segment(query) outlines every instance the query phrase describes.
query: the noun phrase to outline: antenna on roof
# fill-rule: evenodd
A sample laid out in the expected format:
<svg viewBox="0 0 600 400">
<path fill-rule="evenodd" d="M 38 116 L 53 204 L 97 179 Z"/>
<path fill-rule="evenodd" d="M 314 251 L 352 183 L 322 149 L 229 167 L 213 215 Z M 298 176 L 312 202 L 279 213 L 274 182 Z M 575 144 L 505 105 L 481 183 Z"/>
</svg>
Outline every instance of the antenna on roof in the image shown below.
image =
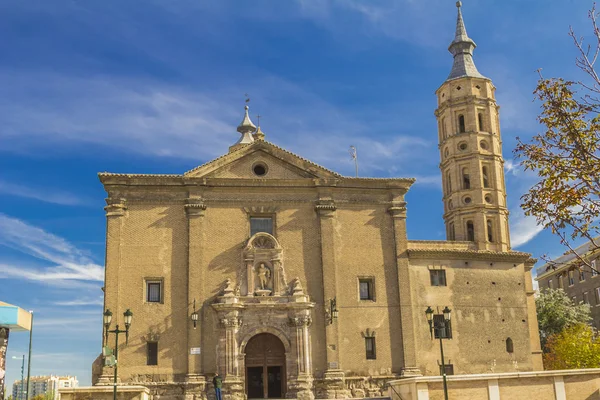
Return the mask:
<svg viewBox="0 0 600 400">
<path fill-rule="evenodd" d="M 351 157 L 352 160 L 354 160 L 355 168 L 355 172 L 357 178 L 358 176 L 358 168 L 357 151 L 356 147 L 353 145 L 351 145 L 349 149 L 349 153 Z"/>
</svg>

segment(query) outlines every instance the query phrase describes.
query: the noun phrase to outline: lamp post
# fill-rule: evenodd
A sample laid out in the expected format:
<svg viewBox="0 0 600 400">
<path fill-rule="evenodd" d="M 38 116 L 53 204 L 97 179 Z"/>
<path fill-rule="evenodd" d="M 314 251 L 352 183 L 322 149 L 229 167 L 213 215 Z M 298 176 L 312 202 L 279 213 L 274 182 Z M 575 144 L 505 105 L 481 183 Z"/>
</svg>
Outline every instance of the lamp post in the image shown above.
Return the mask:
<svg viewBox="0 0 600 400">
<path fill-rule="evenodd" d="M 27 383 L 25 399 L 29 399 L 30 381 L 31 364 L 32 342 L 32 337 L 34 318 L 34 314 L 32 310 L 30 310 L 31 318 L 30 328 L 29 333 L 29 339 L 28 360 L 27 382 Z"/>
<path fill-rule="evenodd" d="M 120 330 L 118 323 L 115 329 L 109 330 L 110 325 L 112 320 L 112 313 L 108 308 L 104 313 L 103 319 L 105 330 L 105 344 L 108 340 L 108 333 L 115 333 L 115 346 L 114 350 L 115 362 L 114 367 L 113 390 L 113 400 L 117 399 L 118 354 L 118 338 L 120 333 L 125 333 L 126 337 L 126 345 L 128 342 L 128 336 L 133 314 L 128 308 L 123 314 L 125 326 L 126 330 Z"/>
<path fill-rule="evenodd" d="M 24 391 L 24 361 L 25 355 L 23 354 L 21 358 L 22 358 L 21 377 L 21 388 L 19 398 L 19 400 L 21 400 L 23 399 Z M 19 357 L 13 356 L 12 355 L 12 359 L 19 359 Z"/>
<path fill-rule="evenodd" d="M 433 340 L 434 336 L 434 331 L 436 332 L 439 339 L 440 344 L 441 360 L 441 370 L 443 379 L 444 399 L 448 400 L 448 393 L 447 384 L 446 371 L 443 348 L 443 343 L 442 339 L 447 338 L 448 327 L 451 317 L 451 310 L 447 306 L 442 310 L 443 314 L 443 321 L 434 321 L 434 311 L 429 305 L 426 311 L 425 311 L 430 330 L 430 334 Z"/>
</svg>

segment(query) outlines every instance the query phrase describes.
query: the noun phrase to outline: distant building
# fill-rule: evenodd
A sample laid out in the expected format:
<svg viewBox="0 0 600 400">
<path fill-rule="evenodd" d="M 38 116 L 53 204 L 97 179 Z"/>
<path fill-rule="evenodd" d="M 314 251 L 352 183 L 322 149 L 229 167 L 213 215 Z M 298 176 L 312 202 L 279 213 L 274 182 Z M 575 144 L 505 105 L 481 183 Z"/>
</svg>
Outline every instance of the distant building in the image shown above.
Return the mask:
<svg viewBox="0 0 600 400">
<path fill-rule="evenodd" d="M 556 289 L 563 289 L 571 299 L 577 303 L 583 302 L 590 305 L 593 320 L 592 325 L 596 328 L 600 328 L 600 278 L 598 272 L 600 269 L 600 253 L 588 242 L 575 249 L 575 252 L 591 263 L 592 268 L 586 267 L 581 267 L 583 264 L 571 251 L 537 268 L 537 279 L 541 291 L 549 288 Z"/>
<path fill-rule="evenodd" d="M 40 395 L 52 394 L 53 395 L 52 399 L 57 400 L 59 399 L 58 394 L 58 389 L 65 388 L 78 387 L 78 379 L 74 376 L 57 376 L 52 375 L 48 376 L 37 376 L 31 377 L 29 396 L 31 398 Z M 25 381 L 18 380 L 14 382 L 13 386 L 12 395 L 14 400 L 26 399 L 25 395 L 27 383 L 26 378 Z"/>
</svg>

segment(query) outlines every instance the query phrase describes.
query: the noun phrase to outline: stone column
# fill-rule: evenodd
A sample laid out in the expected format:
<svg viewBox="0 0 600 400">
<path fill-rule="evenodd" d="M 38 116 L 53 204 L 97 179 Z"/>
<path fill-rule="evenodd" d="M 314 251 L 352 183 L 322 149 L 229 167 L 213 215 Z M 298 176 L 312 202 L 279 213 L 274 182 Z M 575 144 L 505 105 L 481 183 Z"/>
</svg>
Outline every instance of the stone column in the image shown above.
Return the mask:
<svg viewBox="0 0 600 400">
<path fill-rule="evenodd" d="M 204 218 L 206 206 L 200 196 L 188 198 L 184 207 L 188 220 L 188 320 L 186 321 L 187 327 L 187 345 L 186 352 L 188 360 L 188 369 L 186 377 L 186 382 L 204 384 L 206 379 L 203 375 L 203 355 L 206 350 L 202 345 L 203 331 L 205 328 L 203 303 L 205 298 L 204 291 L 204 269 L 203 254 L 205 234 L 204 229 Z M 190 316 L 193 311 L 194 302 L 199 316 L 197 327 L 194 329 Z M 200 354 L 191 354 L 191 348 L 200 348 Z"/>
<path fill-rule="evenodd" d="M 405 191 L 397 193 L 392 193 L 392 205 L 388 210 L 392 217 L 395 242 L 396 261 L 398 276 L 399 297 L 401 324 L 401 331 L 403 355 L 403 366 L 401 372 L 401 376 L 419 376 L 423 375 L 417 366 L 417 347 L 415 331 L 415 320 L 413 314 L 413 299 L 411 291 L 411 286 L 409 268 L 409 262 L 407 250 L 408 242 L 406 231 L 406 203 L 404 200 Z"/>
<path fill-rule="evenodd" d="M 219 356 L 220 360 L 224 361 L 220 369 L 224 371 L 224 377 L 223 381 L 224 389 L 224 398 L 233 400 L 245 398 L 244 381 L 240 375 L 239 366 L 239 360 L 240 356 L 238 339 L 237 338 L 239 329 L 242 324 L 242 319 L 239 315 L 239 311 L 232 311 L 224 317 L 220 319 L 220 324 L 225 330 L 220 347 L 222 352 L 224 349 L 224 354 Z"/>
<path fill-rule="evenodd" d="M 120 308 L 120 287 L 118 278 L 121 260 L 121 238 L 122 228 L 127 211 L 126 198 L 110 197 L 105 200 L 107 205 L 104 208 L 107 220 L 106 237 L 106 250 L 105 271 L 104 294 L 104 308 L 112 311 L 114 317 L 119 318 L 125 310 Z M 108 367 L 103 366 L 101 374 L 98 381 L 98 385 L 109 385 L 113 383 L 113 369 Z M 105 343 L 105 338 L 103 334 L 102 341 L 103 345 L 109 345 L 112 349 L 113 343 Z M 113 319 L 112 328 L 115 324 L 115 320 Z M 122 341 L 126 340 L 123 336 Z"/>
<path fill-rule="evenodd" d="M 328 192 L 322 191 L 316 209 L 320 222 L 321 249 L 324 293 L 323 292 L 324 311 L 329 309 L 330 299 L 336 298 L 337 288 L 337 264 L 336 249 L 338 244 L 336 230 L 337 226 L 336 209 L 336 205 Z M 344 398 L 343 390 L 345 389 L 344 378 L 344 373 L 339 361 L 339 324 L 335 319 L 332 323 L 325 322 L 326 353 L 327 369 L 324 375 L 324 387 L 326 398 Z"/>
<path fill-rule="evenodd" d="M 289 382 L 287 396 L 303 400 L 314 400 L 314 395 L 312 389 L 313 383 L 310 344 L 309 327 L 312 322 L 312 318 L 308 315 L 301 315 L 290 319 L 290 325 L 295 328 L 296 347 L 295 345 L 297 375 L 296 379 Z"/>
</svg>

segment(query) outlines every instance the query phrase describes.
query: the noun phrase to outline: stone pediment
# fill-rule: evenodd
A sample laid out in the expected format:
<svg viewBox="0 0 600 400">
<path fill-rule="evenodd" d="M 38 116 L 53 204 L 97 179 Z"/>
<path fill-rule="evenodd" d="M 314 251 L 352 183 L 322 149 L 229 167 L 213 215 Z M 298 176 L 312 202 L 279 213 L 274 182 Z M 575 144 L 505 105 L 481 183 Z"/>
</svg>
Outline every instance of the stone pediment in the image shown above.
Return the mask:
<svg viewBox="0 0 600 400">
<path fill-rule="evenodd" d="M 266 141 L 257 141 L 252 144 L 245 146 L 185 173 L 184 177 L 202 177 L 236 179 L 299 179 L 336 178 L 340 175 Z M 266 172 L 262 175 L 257 175 L 254 167 L 261 164 Z"/>
</svg>

